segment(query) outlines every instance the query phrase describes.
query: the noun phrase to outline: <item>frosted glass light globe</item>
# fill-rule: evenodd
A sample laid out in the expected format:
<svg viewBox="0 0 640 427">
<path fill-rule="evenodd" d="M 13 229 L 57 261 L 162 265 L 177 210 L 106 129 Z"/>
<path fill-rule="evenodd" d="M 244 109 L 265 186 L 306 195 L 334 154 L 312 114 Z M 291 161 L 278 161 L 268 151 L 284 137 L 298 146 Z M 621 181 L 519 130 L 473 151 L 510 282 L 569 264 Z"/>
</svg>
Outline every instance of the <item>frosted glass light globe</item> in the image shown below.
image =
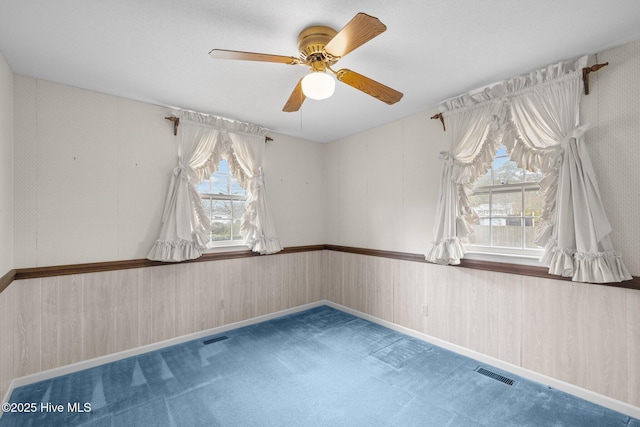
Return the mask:
<svg viewBox="0 0 640 427">
<path fill-rule="evenodd" d="M 317 100 L 320 100 L 328 98 L 333 95 L 335 88 L 335 81 L 332 76 L 324 72 L 311 72 L 303 78 L 301 83 L 303 92 L 306 97 Z"/>
</svg>

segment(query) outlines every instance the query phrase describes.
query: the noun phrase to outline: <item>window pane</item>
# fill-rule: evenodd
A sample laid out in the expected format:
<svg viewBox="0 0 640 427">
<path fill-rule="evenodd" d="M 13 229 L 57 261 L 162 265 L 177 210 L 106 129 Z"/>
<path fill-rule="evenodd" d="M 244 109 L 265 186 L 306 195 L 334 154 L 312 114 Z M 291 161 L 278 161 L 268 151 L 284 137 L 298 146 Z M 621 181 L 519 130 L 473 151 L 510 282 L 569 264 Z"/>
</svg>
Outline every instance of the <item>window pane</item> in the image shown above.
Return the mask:
<svg viewBox="0 0 640 427">
<path fill-rule="evenodd" d="M 526 175 L 526 182 L 539 182 L 542 178 L 542 173 L 538 171 L 533 172 L 531 171 L 525 171 Z"/>
<path fill-rule="evenodd" d="M 469 237 L 469 243 L 474 244 L 490 246 L 491 242 L 490 227 L 490 218 L 481 218 L 477 223 L 473 225 L 473 231 Z"/>
<path fill-rule="evenodd" d="M 522 218 L 497 218 L 492 221 L 492 242 L 493 246 L 511 247 L 522 248 Z"/>
<path fill-rule="evenodd" d="M 232 240 L 242 240 L 243 237 L 240 235 L 241 220 L 245 212 L 245 201 L 234 201 L 230 203 L 233 210 L 232 215 L 232 231 L 231 229 L 232 236 Z"/>
<path fill-rule="evenodd" d="M 524 170 L 517 166 L 516 162 L 512 161 L 507 158 L 494 160 L 494 185 L 502 184 L 500 185 L 524 182 Z"/>
<path fill-rule="evenodd" d="M 211 189 L 211 181 L 210 179 L 206 179 L 202 181 L 197 185 L 197 191 L 200 193 L 210 193 Z"/>
<path fill-rule="evenodd" d="M 490 215 L 489 193 L 477 193 L 470 196 L 469 199 L 470 203 L 470 207 L 475 210 L 476 213 L 481 217 L 485 217 Z"/>
<path fill-rule="evenodd" d="M 219 173 L 215 173 L 211 175 L 212 186 L 211 193 L 216 194 L 229 194 L 229 176 L 224 174 Z"/>
<path fill-rule="evenodd" d="M 231 207 L 232 205 L 233 211 L 232 216 L 233 220 L 240 220 L 244 214 L 245 212 L 245 201 L 233 201 Z"/>
<path fill-rule="evenodd" d="M 202 198 L 202 204 L 206 215 L 211 221 L 212 215 L 212 209 L 211 200 L 208 198 Z"/>
<path fill-rule="evenodd" d="M 538 218 L 525 218 L 525 248 L 534 249 L 540 249 L 541 247 L 535 244 L 534 241 L 541 227 L 541 220 Z"/>
<path fill-rule="evenodd" d="M 212 221 L 211 241 L 223 241 L 231 239 L 231 221 L 219 220 Z"/>
<path fill-rule="evenodd" d="M 496 152 L 494 158 L 508 157 L 508 155 L 507 150 L 505 145 L 501 145 Z"/>
<path fill-rule="evenodd" d="M 242 241 L 243 239 L 243 237 L 240 232 L 240 223 L 238 222 L 233 224 L 233 231 L 232 240 L 237 241 Z"/>
<path fill-rule="evenodd" d="M 211 195 L 202 197 L 202 204 L 206 214 L 210 218 L 212 229 L 211 236 L 211 240 L 216 242 L 225 241 L 235 241 L 242 240 L 243 236 L 240 233 L 241 220 L 245 212 L 245 201 L 237 198 L 243 199 L 247 197 L 245 189 L 241 187 L 235 178 L 230 174 L 229 165 L 225 159 L 219 163 L 217 172 L 213 173 L 208 179 L 204 180 L 197 185 L 197 190 L 202 194 L 207 194 Z"/>
<path fill-rule="evenodd" d="M 213 200 L 213 219 L 222 219 L 227 220 L 231 219 L 231 202 L 229 201 Z"/>
<path fill-rule="evenodd" d="M 491 170 L 486 174 L 479 178 L 474 187 L 479 190 L 470 196 L 469 203 L 479 216 L 478 222 L 473 225 L 473 232 L 469 237 L 469 243 L 486 246 L 520 249 L 540 249 L 533 241 L 540 227 L 540 217 L 542 213 L 543 198 L 536 184 L 531 185 L 532 188 L 525 188 L 531 183 L 537 182 L 543 177 L 540 172 L 525 171 L 511 160 L 505 146 L 500 146 L 494 158 Z"/>
<path fill-rule="evenodd" d="M 538 190 L 530 189 L 526 189 L 524 197 L 525 208 L 524 215 L 527 216 L 542 216 L 543 197 Z"/>
<path fill-rule="evenodd" d="M 522 193 L 520 189 L 515 191 L 503 192 L 494 192 L 492 195 L 492 216 L 520 216 L 522 213 Z"/>
<path fill-rule="evenodd" d="M 492 185 L 493 181 L 492 176 L 492 171 L 490 168 L 487 173 L 479 178 L 475 185 L 475 187 L 489 186 Z"/>
<path fill-rule="evenodd" d="M 245 196 L 246 194 L 246 190 L 234 179 L 233 178 L 231 185 L 231 194 Z"/>
<path fill-rule="evenodd" d="M 229 174 L 230 172 L 228 161 L 224 159 L 223 159 L 219 161 L 217 173 L 218 172 L 225 174 Z"/>
<path fill-rule="evenodd" d="M 244 238 L 243 237 L 240 233 L 241 221 L 239 220 L 234 220 L 231 224 L 231 239 L 234 240 L 241 240 Z"/>
</svg>

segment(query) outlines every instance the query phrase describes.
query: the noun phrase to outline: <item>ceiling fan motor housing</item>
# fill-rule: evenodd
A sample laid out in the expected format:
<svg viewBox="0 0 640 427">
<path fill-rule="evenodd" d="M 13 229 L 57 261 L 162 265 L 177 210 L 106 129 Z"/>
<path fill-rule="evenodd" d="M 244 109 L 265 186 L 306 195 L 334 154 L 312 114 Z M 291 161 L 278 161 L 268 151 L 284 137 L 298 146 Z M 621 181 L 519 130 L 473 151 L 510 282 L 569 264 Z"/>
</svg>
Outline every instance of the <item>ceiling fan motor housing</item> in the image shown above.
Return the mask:
<svg viewBox="0 0 640 427">
<path fill-rule="evenodd" d="M 303 30 L 298 37 L 298 45 L 301 60 L 305 63 L 311 64 L 317 61 L 321 61 L 330 66 L 334 64 L 338 59 L 334 60 L 326 57 L 324 50 L 325 45 L 334 38 L 337 33 L 337 31 L 330 27 L 324 26 L 312 26 Z"/>
</svg>

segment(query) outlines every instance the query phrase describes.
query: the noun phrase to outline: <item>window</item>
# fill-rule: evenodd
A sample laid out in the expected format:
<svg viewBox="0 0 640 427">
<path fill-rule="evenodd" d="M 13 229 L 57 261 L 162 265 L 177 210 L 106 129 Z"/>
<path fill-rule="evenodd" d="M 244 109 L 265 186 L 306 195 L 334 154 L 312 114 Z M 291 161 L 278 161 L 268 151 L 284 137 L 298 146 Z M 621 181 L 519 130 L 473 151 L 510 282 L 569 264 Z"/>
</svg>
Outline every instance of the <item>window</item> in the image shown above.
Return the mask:
<svg viewBox="0 0 640 427">
<path fill-rule="evenodd" d="M 542 177 L 541 172 L 531 172 L 518 167 L 515 161 L 511 161 L 505 147 L 501 146 L 495 156 L 491 169 L 484 175 L 479 178 L 474 188 L 473 194 L 470 198 L 470 206 L 475 210 L 479 217 L 479 221 L 474 225 L 474 229 L 469 238 L 469 247 L 471 251 L 526 255 L 538 255 L 542 248 L 533 243 L 540 226 L 540 222 L 543 200 L 542 196 L 539 192 L 539 182 Z"/>
<path fill-rule="evenodd" d="M 206 214 L 210 219 L 212 228 L 210 246 L 223 246 L 241 243 L 243 239 L 240 230 L 241 220 L 245 212 L 246 190 L 242 188 L 230 172 L 228 162 L 223 159 L 219 164 L 217 172 L 212 173 L 210 177 L 199 183 L 197 187 Z"/>
</svg>

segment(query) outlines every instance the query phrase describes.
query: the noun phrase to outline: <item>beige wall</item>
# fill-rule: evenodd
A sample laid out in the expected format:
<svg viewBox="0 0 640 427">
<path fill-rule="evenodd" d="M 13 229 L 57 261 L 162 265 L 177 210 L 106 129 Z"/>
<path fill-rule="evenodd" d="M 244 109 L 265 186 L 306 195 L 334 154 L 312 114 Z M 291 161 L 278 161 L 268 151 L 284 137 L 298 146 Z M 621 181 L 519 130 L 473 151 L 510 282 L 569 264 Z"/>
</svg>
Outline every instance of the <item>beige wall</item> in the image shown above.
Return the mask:
<svg viewBox="0 0 640 427">
<path fill-rule="evenodd" d="M 166 109 L 32 78 L 16 75 L 14 79 L 15 95 L 15 255 L 17 268 L 143 258 L 157 237 L 163 205 L 172 169 L 176 163 L 176 149 L 171 124 L 164 119 Z"/>
<path fill-rule="evenodd" d="M 325 173 L 323 158 L 324 145 L 306 141 L 289 136 L 273 134 L 274 141 L 267 142 L 264 163 L 264 169 L 267 176 L 267 188 L 269 196 L 269 201 L 276 229 L 280 237 L 282 245 L 286 247 L 321 244 L 325 243 L 324 205 Z"/>
<path fill-rule="evenodd" d="M 0 52 L 0 278 L 14 267 L 13 228 L 14 194 L 13 177 L 13 74 L 4 58 Z"/>
<path fill-rule="evenodd" d="M 17 268 L 145 258 L 160 230 L 161 218 L 171 174 L 177 163 L 177 149 L 172 124 L 164 119 L 169 109 L 27 77 L 15 75 L 15 156 L 16 170 L 15 193 L 15 263 Z M 274 134 L 274 140 L 267 145 L 264 169 L 276 224 L 283 246 L 325 243 L 322 203 L 324 172 L 322 162 L 322 145 Z"/>
<path fill-rule="evenodd" d="M 600 191 L 606 212 L 613 229 L 611 236 L 615 249 L 622 253 L 623 259 L 633 275 L 640 276 L 640 243 L 638 228 L 640 221 L 640 147 L 637 140 L 640 133 L 640 81 L 637 77 L 640 66 L 640 40 L 597 54 L 598 63 L 609 62 L 608 66 L 596 73 L 591 74 L 591 93 L 583 99 L 582 107 L 583 122 L 592 125 L 586 136 L 586 141 L 598 179 Z"/>
<path fill-rule="evenodd" d="M 428 119 L 434 112 L 426 111 L 380 127 L 327 144 L 325 158 L 327 172 L 326 205 L 327 239 L 328 244 L 417 253 L 424 253 L 431 237 L 440 178 L 440 163 L 437 156 L 444 148 L 441 122 Z"/>
</svg>

